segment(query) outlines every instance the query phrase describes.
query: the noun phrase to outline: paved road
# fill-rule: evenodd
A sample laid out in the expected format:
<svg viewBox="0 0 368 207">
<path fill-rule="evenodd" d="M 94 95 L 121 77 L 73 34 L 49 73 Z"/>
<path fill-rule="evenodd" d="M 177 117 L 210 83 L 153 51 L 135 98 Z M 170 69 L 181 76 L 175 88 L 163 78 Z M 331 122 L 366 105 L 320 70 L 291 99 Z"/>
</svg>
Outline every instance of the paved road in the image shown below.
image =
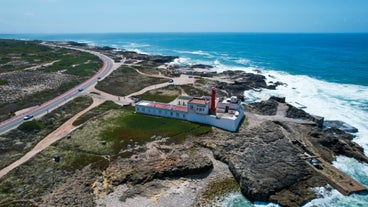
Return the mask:
<svg viewBox="0 0 368 207">
<path fill-rule="evenodd" d="M 79 85 L 59 96 L 53 99 L 34 108 L 30 111 L 11 118 L 7 120 L 0 123 L 0 134 L 1 134 L 15 128 L 24 122 L 23 116 L 28 115 L 32 115 L 35 117 L 40 116 L 64 104 L 78 95 L 83 92 L 83 90 L 97 83 L 99 77 L 102 79 L 108 75 L 112 71 L 113 67 L 113 60 L 105 55 L 92 51 L 75 48 L 69 47 L 65 47 L 63 48 L 73 49 L 93 54 L 99 57 L 103 61 L 103 65 L 99 71 L 92 77 Z M 81 91 L 79 90 L 84 89 Z M 51 46 L 53 45 L 48 45 Z"/>
</svg>

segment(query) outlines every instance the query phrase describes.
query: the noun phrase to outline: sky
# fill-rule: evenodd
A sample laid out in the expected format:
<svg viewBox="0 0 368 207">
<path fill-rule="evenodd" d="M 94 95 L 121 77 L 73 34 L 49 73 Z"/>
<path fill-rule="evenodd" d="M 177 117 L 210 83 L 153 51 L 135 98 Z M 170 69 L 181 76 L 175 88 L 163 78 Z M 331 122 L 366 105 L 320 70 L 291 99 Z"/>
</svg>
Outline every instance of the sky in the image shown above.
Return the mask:
<svg viewBox="0 0 368 207">
<path fill-rule="evenodd" d="M 352 32 L 368 32 L 368 0 L 0 0 L 0 33 L 103 33 L 148 32 L 266 32 L 317 33 Z"/>
</svg>

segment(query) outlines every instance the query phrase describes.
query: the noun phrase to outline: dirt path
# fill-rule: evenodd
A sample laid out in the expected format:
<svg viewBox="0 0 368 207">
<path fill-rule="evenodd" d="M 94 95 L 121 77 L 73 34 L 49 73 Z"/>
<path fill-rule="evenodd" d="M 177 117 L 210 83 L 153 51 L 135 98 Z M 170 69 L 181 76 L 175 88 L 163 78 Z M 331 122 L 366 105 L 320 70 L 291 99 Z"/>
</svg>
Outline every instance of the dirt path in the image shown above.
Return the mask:
<svg viewBox="0 0 368 207">
<path fill-rule="evenodd" d="M 135 102 L 129 97 L 139 95 L 151 90 L 164 87 L 173 83 L 166 82 L 168 83 L 163 83 L 149 86 L 137 92 L 131 94 L 124 97 L 120 97 L 116 96 L 100 91 L 96 89 L 92 86 L 84 91 L 93 98 L 93 104 L 87 108 L 77 114 L 67 121 L 57 129 L 48 135 L 35 146 L 35 147 L 22 157 L 8 166 L 0 170 L 0 178 L 5 175 L 13 169 L 19 166 L 27 161 L 35 155 L 43 150 L 49 146 L 53 143 L 59 140 L 64 137 L 72 131 L 79 127 L 73 127 L 72 123 L 79 117 L 93 108 L 103 103 L 104 101 L 109 100 L 113 101 L 118 104 L 123 105 L 132 104 Z M 177 78 L 172 78 L 175 84 L 179 85 L 192 84 L 195 82 L 195 79 L 183 75 Z M 117 64 L 113 67 L 116 69 L 121 65 Z M 139 73 L 144 75 L 151 76 L 151 75 L 139 72 Z"/>
<path fill-rule="evenodd" d="M 8 166 L 0 170 L 0 178 L 7 174 L 10 171 L 15 168 L 24 163 L 37 154 L 55 142 L 59 140 L 64 137 L 72 131 L 79 127 L 77 127 L 73 126 L 73 122 L 82 115 L 91 109 L 103 103 L 106 100 L 93 98 L 93 102 L 89 107 L 78 113 L 70 119 L 63 124 L 57 129 L 48 135 L 35 146 L 35 147 L 22 157 Z"/>
</svg>

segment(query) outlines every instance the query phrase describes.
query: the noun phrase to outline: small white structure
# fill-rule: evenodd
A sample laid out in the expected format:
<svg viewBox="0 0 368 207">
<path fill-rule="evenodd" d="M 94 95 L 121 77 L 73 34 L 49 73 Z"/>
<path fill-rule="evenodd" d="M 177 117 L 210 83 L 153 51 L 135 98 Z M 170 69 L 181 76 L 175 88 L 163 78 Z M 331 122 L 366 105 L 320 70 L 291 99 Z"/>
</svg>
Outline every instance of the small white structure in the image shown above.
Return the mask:
<svg viewBox="0 0 368 207">
<path fill-rule="evenodd" d="M 188 99 L 189 101 L 184 104 L 180 105 L 176 105 L 164 103 L 148 101 L 141 101 L 136 104 L 135 108 L 137 113 L 141 113 L 145 114 L 178 119 L 184 120 L 211 125 L 216 127 L 230 131 L 237 131 L 240 123 L 245 116 L 243 108 L 239 103 L 236 97 L 232 97 L 229 99 L 223 99 L 216 101 L 215 93 L 215 89 L 213 88 L 211 97 L 196 97 Z"/>
</svg>

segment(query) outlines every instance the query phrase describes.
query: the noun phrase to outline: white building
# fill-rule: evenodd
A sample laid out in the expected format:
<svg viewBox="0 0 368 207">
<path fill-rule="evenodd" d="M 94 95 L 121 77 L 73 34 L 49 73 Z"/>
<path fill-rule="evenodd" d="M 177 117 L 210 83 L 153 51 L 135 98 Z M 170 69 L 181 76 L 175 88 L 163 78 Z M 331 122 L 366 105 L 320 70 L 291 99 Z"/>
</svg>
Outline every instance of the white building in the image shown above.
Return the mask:
<svg viewBox="0 0 368 207">
<path fill-rule="evenodd" d="M 220 100 L 215 103 L 215 94 L 213 89 L 211 97 L 196 97 L 192 98 L 186 103 L 182 105 L 176 105 L 164 103 L 148 101 L 141 101 L 136 104 L 135 108 L 137 113 L 141 113 L 145 114 L 178 119 L 210 125 L 223 129 L 230 131 L 237 131 L 240 123 L 243 119 L 245 115 L 242 105 L 239 104 L 235 96 L 230 99 Z"/>
</svg>

